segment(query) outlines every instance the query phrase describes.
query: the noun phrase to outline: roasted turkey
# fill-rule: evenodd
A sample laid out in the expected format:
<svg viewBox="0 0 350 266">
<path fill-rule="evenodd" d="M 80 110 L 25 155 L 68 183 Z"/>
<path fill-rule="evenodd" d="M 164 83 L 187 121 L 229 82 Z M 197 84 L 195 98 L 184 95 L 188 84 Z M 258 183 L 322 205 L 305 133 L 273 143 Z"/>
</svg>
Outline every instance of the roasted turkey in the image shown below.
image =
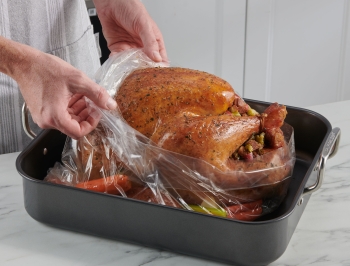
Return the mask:
<svg viewBox="0 0 350 266">
<path fill-rule="evenodd" d="M 215 168 L 216 172 L 211 178 L 212 184 L 222 192 L 216 192 L 215 200 L 218 204 L 227 206 L 241 202 L 250 202 L 272 196 L 283 195 L 286 191 L 286 186 L 283 181 L 291 172 L 292 165 L 287 163 L 291 155 L 285 140 L 281 127 L 287 114 L 286 107 L 275 103 L 269 106 L 263 113 L 259 113 L 254 110 L 239 97 L 229 83 L 218 77 L 204 72 L 182 68 L 158 68 L 140 69 L 132 72 L 124 81 L 115 95 L 121 114 L 128 124 L 148 138 L 159 147 L 176 153 L 199 159 L 204 162 L 203 167 L 198 171 L 204 174 Z M 110 169 L 110 161 L 119 161 L 110 150 L 104 138 L 104 128 L 100 126 L 84 138 L 78 140 L 79 156 L 84 172 L 92 179 L 109 176 L 120 169 L 113 164 L 114 169 Z M 167 173 L 167 167 L 160 166 L 163 176 L 171 187 L 177 189 L 177 195 L 187 202 L 198 204 L 207 196 L 209 192 L 197 185 L 192 185 L 190 190 L 183 181 L 187 177 L 181 173 Z M 125 167 L 121 162 L 120 167 Z M 135 194 L 130 192 L 130 197 Z"/>
<path fill-rule="evenodd" d="M 204 72 L 183 68 L 147 68 L 134 71 L 125 80 L 115 97 L 123 117 L 132 127 L 149 138 L 160 147 L 174 152 L 201 159 L 224 171 L 230 170 L 236 166 L 229 163 L 234 153 L 239 152 L 239 148 L 255 134 L 264 132 L 267 142 L 265 147 L 257 146 L 261 152 L 282 147 L 285 144 L 281 127 L 287 114 L 285 106 L 273 104 L 261 115 L 255 112 L 254 115 L 247 115 L 251 109 L 234 91 L 228 83 L 219 77 Z M 257 145 L 256 141 L 252 139 L 252 146 Z M 230 109 L 236 111 L 237 117 L 232 113 Z"/>
</svg>

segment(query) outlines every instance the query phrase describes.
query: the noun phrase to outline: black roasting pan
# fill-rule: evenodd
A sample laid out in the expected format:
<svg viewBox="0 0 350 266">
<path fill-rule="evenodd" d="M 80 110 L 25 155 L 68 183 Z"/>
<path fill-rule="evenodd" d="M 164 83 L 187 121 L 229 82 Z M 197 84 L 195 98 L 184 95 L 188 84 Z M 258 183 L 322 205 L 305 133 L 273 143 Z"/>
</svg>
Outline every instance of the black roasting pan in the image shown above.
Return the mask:
<svg viewBox="0 0 350 266">
<path fill-rule="evenodd" d="M 235 265 L 266 265 L 274 261 L 284 253 L 312 192 L 316 191 L 321 184 L 327 158 L 336 153 L 340 137 L 340 130 L 332 127 L 328 120 L 319 114 L 309 110 L 287 106 L 288 113 L 286 122 L 294 127 L 296 151 L 297 158 L 291 182 L 285 199 L 276 211 L 253 222 L 238 221 L 140 201 L 106 194 L 88 191 L 42 181 L 48 170 L 56 161 L 60 161 L 62 151 L 66 138 L 64 134 L 54 130 L 44 130 L 19 155 L 16 162 L 16 166 L 19 173 L 23 178 L 24 204 L 29 215 L 37 221 L 56 227 L 137 244 L 155 248 Z M 245 99 L 249 105 L 260 112 L 267 107 L 269 103 Z M 308 179 L 315 180 L 314 186 L 307 184 Z"/>
</svg>

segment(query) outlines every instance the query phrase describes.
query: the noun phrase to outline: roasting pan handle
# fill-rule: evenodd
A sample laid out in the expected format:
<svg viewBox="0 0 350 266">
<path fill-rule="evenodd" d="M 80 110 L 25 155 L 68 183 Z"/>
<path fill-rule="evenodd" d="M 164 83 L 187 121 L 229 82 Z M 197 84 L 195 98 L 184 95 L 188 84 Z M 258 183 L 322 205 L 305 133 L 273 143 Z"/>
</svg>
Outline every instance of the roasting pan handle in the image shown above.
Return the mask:
<svg viewBox="0 0 350 266">
<path fill-rule="evenodd" d="M 307 195 L 315 192 L 321 187 L 323 180 L 325 170 L 325 166 L 328 158 L 331 158 L 337 153 L 339 145 L 340 140 L 341 132 L 340 128 L 337 127 L 333 129 L 329 135 L 319 160 L 315 168 L 314 167 L 314 171 L 318 171 L 316 183 L 308 187 L 305 187 L 303 193 L 300 198 L 299 202 L 301 205 L 303 197 Z"/>
<path fill-rule="evenodd" d="M 29 122 L 29 110 L 25 102 L 24 103 L 22 107 L 22 126 L 25 133 L 32 139 L 33 139 L 37 136 L 36 135 L 32 130 L 30 127 Z"/>
</svg>

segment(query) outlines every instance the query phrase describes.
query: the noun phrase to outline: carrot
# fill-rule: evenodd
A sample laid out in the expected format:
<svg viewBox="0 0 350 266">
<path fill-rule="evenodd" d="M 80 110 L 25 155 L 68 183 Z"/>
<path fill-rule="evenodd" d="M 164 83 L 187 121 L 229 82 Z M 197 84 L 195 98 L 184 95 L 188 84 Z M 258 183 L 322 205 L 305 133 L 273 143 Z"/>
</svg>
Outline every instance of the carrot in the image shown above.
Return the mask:
<svg viewBox="0 0 350 266">
<path fill-rule="evenodd" d="M 262 205 L 262 201 L 261 199 L 252 202 L 236 204 L 237 205 L 232 205 L 227 207 L 228 211 L 234 213 L 245 211 L 253 210 L 258 207 Z"/>
<path fill-rule="evenodd" d="M 234 213 L 229 213 L 228 211 L 227 216 L 228 218 L 232 218 L 237 220 L 246 221 L 252 221 L 256 219 L 261 215 L 262 211 L 262 207 L 258 207 L 252 210 L 246 211 L 245 211 Z"/>
<path fill-rule="evenodd" d="M 234 205 L 226 207 L 227 215 L 228 218 L 231 218 L 244 221 L 252 221 L 259 217 L 261 215 L 262 211 L 262 200 L 258 200 L 252 202 Z"/>
<path fill-rule="evenodd" d="M 76 184 L 76 187 L 93 191 L 106 193 L 111 194 L 120 194 L 120 193 L 117 187 L 119 186 L 121 188 L 125 191 L 129 190 L 131 188 L 131 184 L 127 175 L 115 175 L 114 176 L 110 176 L 105 178 L 101 178 L 84 182 L 79 182 L 81 183 Z"/>
</svg>

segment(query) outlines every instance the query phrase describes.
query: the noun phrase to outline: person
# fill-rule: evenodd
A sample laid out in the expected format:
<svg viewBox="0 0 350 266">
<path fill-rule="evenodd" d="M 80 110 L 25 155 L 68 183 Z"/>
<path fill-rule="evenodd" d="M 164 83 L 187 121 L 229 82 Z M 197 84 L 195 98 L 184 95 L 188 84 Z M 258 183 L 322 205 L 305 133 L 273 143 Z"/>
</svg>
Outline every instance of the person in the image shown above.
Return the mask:
<svg viewBox="0 0 350 266">
<path fill-rule="evenodd" d="M 116 102 L 108 95 L 106 91 L 91 79 L 100 66 L 97 46 L 84 0 L 55 0 L 43 1 L 31 0 L 23 1 L 1 0 L 0 5 L 0 73 L 0 139 L 0 154 L 18 151 L 22 150 L 31 141 L 23 130 L 21 124 L 21 109 L 24 100 L 35 123 L 41 128 L 54 128 L 75 139 L 84 136 L 93 130 L 98 125 L 99 117 L 95 112 L 89 113 L 85 100 L 85 96 L 90 99 L 98 106 L 107 110 L 116 108 Z M 140 0 L 93 0 L 103 29 L 103 33 L 112 54 L 131 48 L 142 48 L 149 57 L 156 62 L 167 61 L 166 51 L 163 38 L 159 29 Z"/>
</svg>

